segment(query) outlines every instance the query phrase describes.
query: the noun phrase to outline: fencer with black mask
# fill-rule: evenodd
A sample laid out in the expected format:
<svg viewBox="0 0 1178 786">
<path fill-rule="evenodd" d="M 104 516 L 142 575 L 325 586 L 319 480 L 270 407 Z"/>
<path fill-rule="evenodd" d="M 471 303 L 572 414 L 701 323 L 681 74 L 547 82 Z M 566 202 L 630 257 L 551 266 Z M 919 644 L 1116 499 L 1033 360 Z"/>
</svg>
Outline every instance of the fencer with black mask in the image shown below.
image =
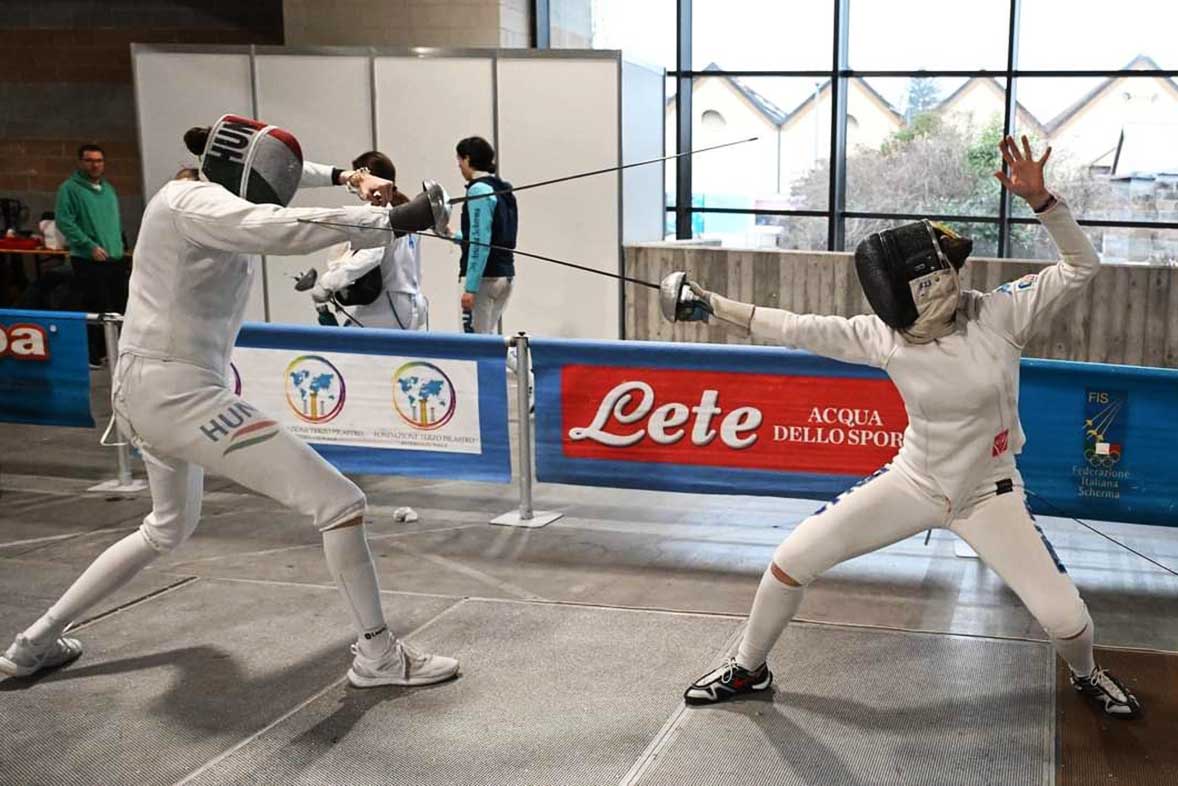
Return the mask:
<svg viewBox="0 0 1178 786">
<path fill-rule="evenodd" d="M 708 704 L 771 686 L 766 656 L 800 606 L 805 586 L 833 566 L 931 528 L 947 528 L 963 539 L 1013 589 L 1044 629 L 1071 671 L 1072 684 L 1112 717 L 1137 717 L 1141 704 L 1122 684 L 1093 661 L 1093 622 L 1072 580 L 1027 509 L 1023 483 L 1014 458 L 1025 442 L 1018 411 L 1020 357 L 1031 335 L 1078 296 L 1100 269 L 1099 257 L 1063 200 L 1048 192 L 1042 174 L 1051 149 L 1036 161 L 1024 136 L 1022 151 L 1010 137 L 999 144 L 1010 174 L 995 173 L 1006 188 L 1028 202 L 1061 254 L 1060 262 L 989 293 L 962 291 L 958 274 L 971 250 L 971 242 L 944 226 L 925 220 L 871 235 L 857 247 L 855 261 L 859 280 L 875 314 L 848 318 L 797 313 L 734 301 L 703 289 L 680 273 L 667 277 L 659 296 L 664 314 L 674 320 L 715 320 L 744 335 L 884 370 L 902 395 L 909 421 L 900 451 L 890 463 L 804 520 L 777 549 L 756 593 L 748 624 L 736 655 L 692 684 L 684 694 L 687 704 Z"/>
<path fill-rule="evenodd" d="M 113 386 L 113 407 L 123 432 L 144 455 L 153 507 L 139 528 L 104 551 L 52 607 L 17 638 L 0 659 L 0 672 L 19 677 L 66 663 L 81 655 L 81 643 L 62 633 L 86 611 L 120 587 L 159 555 L 175 549 L 189 537 L 199 522 L 205 470 L 221 475 L 306 515 L 321 534 L 328 567 L 349 609 L 358 636 L 348 679 L 355 686 L 428 684 L 452 677 L 459 670 L 456 659 L 415 652 L 390 633 L 382 610 L 378 582 L 364 531 L 365 494 L 300 439 L 238 396 L 227 386 L 228 363 L 244 314 L 260 254 L 304 255 L 347 240 L 355 248 L 379 247 L 395 239 L 390 227 L 416 231 L 448 223 L 445 193 L 424 193 L 396 207 L 287 208 L 298 187 L 348 183 L 372 203 L 386 203 L 393 184 L 362 171 L 346 171 L 305 161 L 292 133 L 248 118 L 225 115 L 210 128 L 191 129 L 184 139 L 201 157 L 195 180 L 187 169 L 150 199 L 142 220 Z"/>
</svg>

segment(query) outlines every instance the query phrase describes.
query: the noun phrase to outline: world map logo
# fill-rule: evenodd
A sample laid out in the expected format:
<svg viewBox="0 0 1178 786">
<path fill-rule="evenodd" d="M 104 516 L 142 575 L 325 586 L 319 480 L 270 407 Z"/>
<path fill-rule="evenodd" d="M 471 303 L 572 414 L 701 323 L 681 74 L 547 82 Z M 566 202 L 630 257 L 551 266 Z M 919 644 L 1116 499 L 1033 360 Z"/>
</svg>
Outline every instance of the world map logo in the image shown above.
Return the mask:
<svg viewBox="0 0 1178 786">
<path fill-rule="evenodd" d="M 435 365 L 419 361 L 405 364 L 396 370 L 393 377 L 393 401 L 395 409 L 402 419 L 414 428 L 420 430 L 437 430 L 450 421 L 456 411 L 456 399 L 454 385 L 446 374 Z"/>
<path fill-rule="evenodd" d="M 306 422 L 322 424 L 334 419 L 342 410 L 346 397 L 346 384 L 338 369 L 326 359 L 317 355 L 305 355 L 296 358 L 289 364 L 285 372 L 285 391 L 288 404 L 295 415 Z"/>
</svg>

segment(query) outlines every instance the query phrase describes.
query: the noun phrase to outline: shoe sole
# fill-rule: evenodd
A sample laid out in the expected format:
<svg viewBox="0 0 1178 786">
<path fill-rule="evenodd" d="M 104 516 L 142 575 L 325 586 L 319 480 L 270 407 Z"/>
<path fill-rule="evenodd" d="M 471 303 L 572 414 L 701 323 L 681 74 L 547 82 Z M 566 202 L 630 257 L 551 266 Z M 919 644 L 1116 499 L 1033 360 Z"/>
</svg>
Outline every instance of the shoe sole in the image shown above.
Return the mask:
<svg viewBox="0 0 1178 786">
<path fill-rule="evenodd" d="M 22 667 L 4 656 L 0 656 L 0 673 L 15 678 L 22 678 L 30 676 L 39 672 L 63 667 L 77 660 L 83 653 L 80 651 L 61 661 L 50 664 L 42 664 L 32 667 Z"/>
<path fill-rule="evenodd" d="M 1143 712 L 1139 702 L 1136 707 L 1130 706 L 1128 712 L 1113 712 L 1108 709 L 1108 705 L 1104 704 L 1103 700 L 1098 697 L 1089 695 L 1080 687 L 1073 685 L 1074 690 L 1079 694 L 1087 698 L 1101 710 L 1103 714 L 1109 717 L 1121 720 L 1133 720 L 1139 718 Z"/>
<path fill-rule="evenodd" d="M 728 701 L 734 700 L 752 693 L 762 692 L 769 689 L 772 686 L 773 680 L 772 672 L 764 682 L 755 684 L 745 691 L 738 693 L 727 694 L 721 698 L 715 699 L 703 697 L 693 697 L 684 695 L 684 703 L 690 706 L 702 706 L 721 703 Z"/>
<path fill-rule="evenodd" d="M 353 669 L 349 669 L 346 677 L 352 686 L 358 688 L 367 688 L 389 686 L 416 687 L 440 683 L 456 678 L 460 672 L 459 668 L 451 673 L 428 678 L 412 678 L 408 680 L 389 677 L 365 677 L 356 673 Z"/>
</svg>

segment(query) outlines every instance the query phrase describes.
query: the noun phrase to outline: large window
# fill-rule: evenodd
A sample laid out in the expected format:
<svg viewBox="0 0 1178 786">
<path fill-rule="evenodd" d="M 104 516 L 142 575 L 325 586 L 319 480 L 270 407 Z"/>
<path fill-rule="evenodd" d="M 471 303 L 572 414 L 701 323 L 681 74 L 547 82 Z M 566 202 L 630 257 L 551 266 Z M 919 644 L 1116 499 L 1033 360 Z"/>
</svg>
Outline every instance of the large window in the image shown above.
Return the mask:
<svg viewBox="0 0 1178 786">
<path fill-rule="evenodd" d="M 1004 134 L 1028 135 L 1038 152 L 1052 145 L 1049 184 L 1066 197 L 1107 261 L 1178 265 L 1178 60 L 1172 34 L 1178 27 L 1178 3 L 1135 0 L 973 0 L 963 4 L 936 0 L 809 0 L 536 0 L 551 16 L 552 45 L 618 48 L 628 57 L 667 68 L 666 152 L 676 153 L 755 135 L 756 143 L 691 156 L 667 167 L 668 234 L 673 237 L 706 239 L 733 246 L 851 249 L 866 233 L 923 215 L 947 220 L 973 235 L 978 255 L 1049 258 L 1055 251 L 1025 204 L 1001 190 L 992 174 L 1002 165 L 995 145 Z M 580 19 L 587 34 L 576 41 L 557 41 L 557 16 Z"/>
</svg>

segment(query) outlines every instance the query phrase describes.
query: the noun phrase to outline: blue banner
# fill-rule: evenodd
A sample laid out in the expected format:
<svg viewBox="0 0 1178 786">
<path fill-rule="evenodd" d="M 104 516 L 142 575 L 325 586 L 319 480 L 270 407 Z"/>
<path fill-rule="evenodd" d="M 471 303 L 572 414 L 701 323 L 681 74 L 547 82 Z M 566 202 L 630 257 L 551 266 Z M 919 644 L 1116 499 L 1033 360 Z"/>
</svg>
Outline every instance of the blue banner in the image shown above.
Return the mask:
<svg viewBox="0 0 1178 786">
<path fill-rule="evenodd" d="M 1040 513 L 1178 527 L 1178 470 L 1174 469 L 1172 452 L 1178 439 L 1178 370 L 1099 364 L 1025 359 L 1021 369 L 1020 416 L 1028 442 L 1018 460 L 1027 488 L 1041 499 L 1031 496 L 1032 510 Z"/>
<path fill-rule="evenodd" d="M 90 382 L 85 317 L 84 313 L 14 310 L 0 309 L 0 421 L 45 425 L 89 427 L 95 425 L 90 410 Z"/>
<path fill-rule="evenodd" d="M 342 472 L 504 482 L 511 482 L 506 386 L 506 347 L 503 337 L 348 328 L 306 327 L 252 323 L 242 327 L 233 357 L 231 382 L 241 396 L 305 440 Z"/>
<path fill-rule="evenodd" d="M 830 499 L 891 459 L 901 443 L 907 417 L 897 391 L 883 372 L 780 348 L 638 342 L 592 342 L 534 338 L 531 347 L 536 380 L 536 465 L 540 481 L 692 492 Z M 1021 373 L 1020 416 L 1029 441 L 1018 460 L 1035 513 L 1177 526 L 1178 473 L 1168 468 L 1167 448 L 1178 435 L 1171 413 L 1178 412 L 1178 371 L 1025 359 Z"/>
</svg>

